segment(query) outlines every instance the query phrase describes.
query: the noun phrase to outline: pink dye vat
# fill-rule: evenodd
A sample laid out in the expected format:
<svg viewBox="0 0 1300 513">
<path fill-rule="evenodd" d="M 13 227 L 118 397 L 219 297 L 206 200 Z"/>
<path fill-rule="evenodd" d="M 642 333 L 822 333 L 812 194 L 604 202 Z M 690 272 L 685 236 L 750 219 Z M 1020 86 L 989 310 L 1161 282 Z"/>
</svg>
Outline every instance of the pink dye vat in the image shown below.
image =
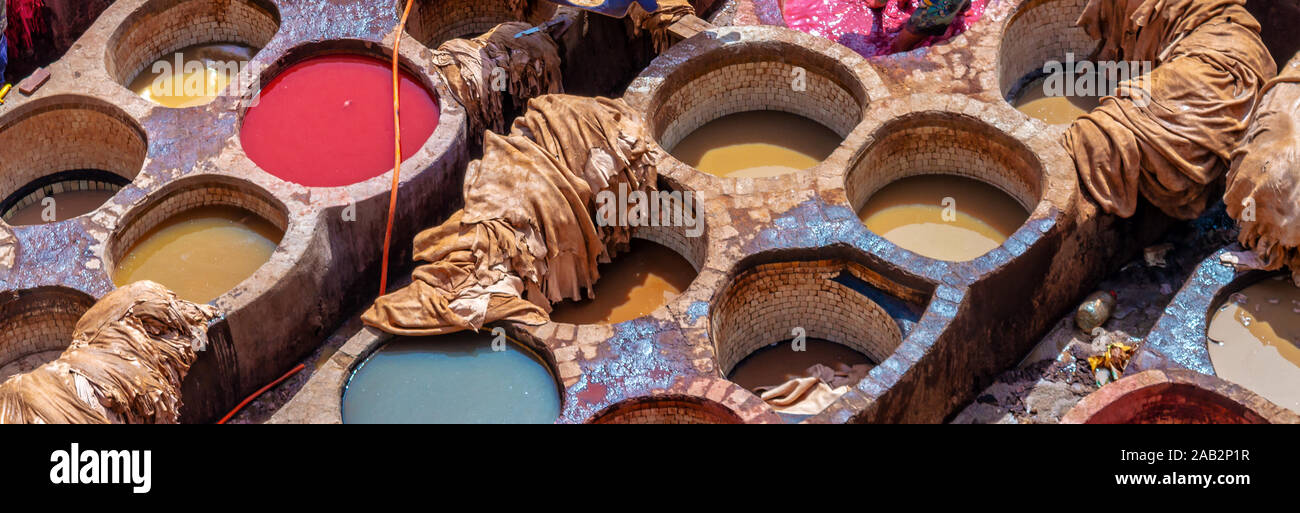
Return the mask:
<svg viewBox="0 0 1300 513">
<path fill-rule="evenodd" d="M 792 29 L 833 40 L 867 57 L 889 55 L 891 44 L 922 0 L 890 0 L 882 10 L 872 10 L 864 0 L 785 0 L 783 14 L 786 25 Z M 919 47 L 926 47 L 951 38 L 965 31 L 982 17 L 988 0 L 972 0 L 970 7 L 955 20 L 943 36 L 925 38 Z"/>
</svg>

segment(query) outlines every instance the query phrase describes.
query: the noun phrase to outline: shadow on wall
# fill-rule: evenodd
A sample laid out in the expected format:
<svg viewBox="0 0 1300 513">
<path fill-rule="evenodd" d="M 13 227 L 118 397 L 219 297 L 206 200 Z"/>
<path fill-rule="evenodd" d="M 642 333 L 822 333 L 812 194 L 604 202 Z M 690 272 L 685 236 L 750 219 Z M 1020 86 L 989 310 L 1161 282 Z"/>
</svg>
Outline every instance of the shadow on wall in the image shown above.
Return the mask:
<svg viewBox="0 0 1300 513">
<path fill-rule="evenodd" d="M 37 69 L 58 60 L 114 0 L 0 0 L 6 2 L 8 25 L 5 29 L 9 47 L 9 61 L 4 77 L 10 82 L 17 82 Z"/>
<path fill-rule="evenodd" d="M 1279 67 L 1283 66 L 1293 56 L 1300 50 L 1300 38 L 1296 37 L 1295 28 L 1300 25 L 1300 0 L 1247 0 L 1246 5 L 1247 10 L 1262 24 L 1262 38 Z"/>
</svg>

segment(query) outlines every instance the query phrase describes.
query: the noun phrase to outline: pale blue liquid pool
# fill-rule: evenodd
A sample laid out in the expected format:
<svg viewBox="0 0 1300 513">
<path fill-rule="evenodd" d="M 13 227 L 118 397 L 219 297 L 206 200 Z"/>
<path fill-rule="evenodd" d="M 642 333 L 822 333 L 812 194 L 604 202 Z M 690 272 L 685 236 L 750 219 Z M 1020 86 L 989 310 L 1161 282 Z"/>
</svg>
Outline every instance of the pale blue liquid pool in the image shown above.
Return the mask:
<svg viewBox="0 0 1300 513">
<path fill-rule="evenodd" d="M 561 402 L 556 382 L 545 364 L 530 350 L 512 342 L 505 344 L 505 351 L 495 352 L 492 347 L 492 336 L 487 332 L 476 334 L 467 332 L 435 337 L 398 338 L 388 343 L 368 359 L 354 372 L 344 393 L 342 415 L 344 423 L 363 424 L 534 424 L 553 423 L 560 414 Z"/>
</svg>

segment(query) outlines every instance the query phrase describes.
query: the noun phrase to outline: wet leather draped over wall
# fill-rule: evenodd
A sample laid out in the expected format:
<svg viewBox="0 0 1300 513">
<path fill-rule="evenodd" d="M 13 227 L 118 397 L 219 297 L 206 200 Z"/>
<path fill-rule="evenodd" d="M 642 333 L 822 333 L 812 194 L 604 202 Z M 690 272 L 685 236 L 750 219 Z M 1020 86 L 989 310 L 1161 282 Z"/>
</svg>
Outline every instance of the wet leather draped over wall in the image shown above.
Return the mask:
<svg viewBox="0 0 1300 513">
<path fill-rule="evenodd" d="M 661 53 L 672 45 L 672 35 L 667 31 L 669 27 L 684 17 L 695 14 L 695 10 L 688 0 L 658 0 L 659 8 L 653 13 L 648 13 L 637 4 L 632 4 L 628 17 L 630 30 L 633 37 L 637 37 L 646 32 L 650 32 L 653 42 L 655 51 Z"/>
<path fill-rule="evenodd" d="M 540 32 L 519 38 L 513 36 L 530 28 L 529 23 L 509 22 L 497 26 L 486 33 L 471 39 L 453 39 L 442 44 L 434 53 L 434 64 L 447 83 L 454 98 L 466 108 L 472 142 L 476 147 L 481 145 L 481 135 L 485 129 L 503 134 L 507 128 L 503 102 L 511 101 L 515 110 L 522 110 L 528 99 L 545 94 L 563 93 L 558 46 L 546 33 Z M 506 79 L 506 91 L 510 96 L 508 101 L 493 83 L 501 78 Z M 498 68 L 505 70 L 505 77 L 497 77 L 492 74 Z"/>
<path fill-rule="evenodd" d="M 70 346 L 58 359 L 28 373 L 16 375 L 0 384 L 0 424 L 13 423 L 173 423 L 177 421 L 182 380 L 197 357 L 196 351 L 205 348 L 207 323 L 218 315 L 215 308 L 183 301 L 160 285 L 152 282 L 136 282 L 108 294 L 85 313 L 76 325 Z"/>
<path fill-rule="evenodd" d="M 1239 241 L 1257 255 L 1267 270 L 1275 270 L 1287 266 L 1295 278 L 1300 278 L 1300 229 L 1300 55 L 1298 55 L 1265 87 L 1251 123 L 1241 144 L 1233 154 L 1232 166 L 1228 174 L 1225 201 L 1228 212 L 1240 224 Z M 1248 205 L 1254 209 L 1254 220 L 1247 220 Z"/>
<path fill-rule="evenodd" d="M 534 325 L 546 323 L 551 304 L 566 299 L 580 300 L 599 278 L 597 267 L 628 247 L 630 227 L 596 225 L 596 195 L 603 190 L 618 191 L 621 183 L 630 191 L 649 191 L 655 188 L 660 151 L 648 143 L 651 139 L 638 115 L 621 100 L 548 94 L 529 101 L 529 110 L 515 121 L 508 135 L 485 133 L 483 158 L 468 165 L 464 186 L 465 207 L 440 226 L 422 232 L 415 240 L 415 260 L 428 263 L 415 269 L 411 285 L 379 298 L 361 318 L 367 324 L 396 335 L 427 336 L 479 328 L 486 323 L 506 319 Z"/>
<path fill-rule="evenodd" d="M 1104 98 L 1100 107 L 1075 121 L 1067 131 L 1064 143 L 1088 192 L 1106 212 L 1129 218 L 1134 213 L 1140 194 L 1173 218 L 1188 219 L 1196 217 L 1206 207 L 1214 182 L 1226 173 L 1230 156 L 1246 129 L 1245 122 L 1264 83 L 1275 75 L 1276 66 L 1259 36 L 1260 24 L 1244 9 L 1244 0 L 1090 0 L 1078 23 L 1102 43 L 1096 61 L 1149 61 L 1154 68 L 1149 74 L 1121 83 L 1113 97 Z"/>
</svg>

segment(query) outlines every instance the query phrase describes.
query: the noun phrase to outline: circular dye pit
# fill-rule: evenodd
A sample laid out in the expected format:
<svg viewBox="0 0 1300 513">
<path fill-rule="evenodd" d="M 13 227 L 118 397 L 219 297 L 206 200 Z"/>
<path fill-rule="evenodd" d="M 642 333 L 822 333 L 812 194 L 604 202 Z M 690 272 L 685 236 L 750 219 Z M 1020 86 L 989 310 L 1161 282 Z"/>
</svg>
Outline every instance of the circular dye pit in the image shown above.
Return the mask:
<svg viewBox="0 0 1300 513">
<path fill-rule="evenodd" d="M 1088 91 L 1076 91 L 1074 85 L 1086 85 L 1082 75 L 1075 75 L 1074 71 L 1083 71 L 1081 65 L 1095 49 L 1096 43 L 1083 28 L 1075 25 L 1083 10 L 1083 3 L 1072 0 L 1026 0 L 1019 5 L 1003 32 L 998 57 L 999 90 L 1003 98 L 1026 114 L 1050 124 L 1069 124 L 1079 116 L 1096 108 L 1101 98 L 1111 91 L 1091 88 L 1101 83 L 1095 75 Z M 1066 87 L 1066 75 L 1073 79 L 1070 88 Z M 1044 85 L 1050 85 L 1049 90 L 1044 90 Z M 1049 78 L 1047 71 L 1054 71 Z"/>
<path fill-rule="evenodd" d="M 711 309 L 711 337 L 715 344 L 718 368 L 734 382 L 757 393 L 785 384 L 793 379 L 815 377 L 824 379 L 817 391 L 794 395 L 779 392 L 765 398 L 778 412 L 807 415 L 816 414 L 836 399 L 864 377 L 879 362 L 887 360 L 901 344 L 904 336 L 901 327 L 888 310 L 875 300 L 890 301 L 890 297 L 857 276 L 868 272 L 855 262 L 835 260 L 764 263 L 739 273 Z M 791 339 L 803 339 L 803 347 L 792 345 Z"/>
<path fill-rule="evenodd" d="M 841 137 L 825 126 L 804 117 L 779 111 L 751 111 L 724 116 L 705 124 L 687 136 L 672 149 L 671 153 L 684 163 L 710 174 L 729 178 L 774 176 L 801 171 L 815 166 L 830 155 L 841 143 Z"/>
<path fill-rule="evenodd" d="M 494 351 L 493 338 L 488 332 L 478 333 L 462 332 L 438 337 L 400 338 L 386 344 L 358 367 L 349 381 L 343 395 L 342 418 L 344 423 L 367 424 L 535 424 L 553 423 L 560 414 L 561 402 L 557 385 L 547 365 L 531 350 L 509 341 L 497 347 L 503 351 Z"/>
<path fill-rule="evenodd" d="M 121 286 L 137 281 L 150 280 L 162 284 L 184 299 L 201 303 L 212 301 L 249 277 L 268 261 L 285 232 L 258 215 L 241 208 L 223 205 L 210 205 L 183 211 L 172 216 L 143 234 L 118 261 L 113 277 L 115 284 Z"/>
<path fill-rule="evenodd" d="M 144 68 L 128 85 L 131 90 L 142 97 L 165 107 L 174 108 L 183 108 L 199 106 L 209 103 L 224 91 L 229 84 L 237 80 L 241 67 L 251 60 L 258 50 L 250 46 L 233 43 L 192 45 L 165 55 Z"/>
<path fill-rule="evenodd" d="M 145 160 L 147 143 L 143 132 L 129 116 L 117 109 L 87 98 L 63 98 L 40 103 L 25 111 L 18 111 L 0 120 L 0 219 L 11 225 L 35 225 L 78 217 L 96 210 L 139 173 Z"/>
<path fill-rule="evenodd" d="M 1036 155 L 1021 141 L 976 118 L 940 111 L 925 111 L 894 119 L 873 131 L 873 141 L 846 175 L 846 192 L 850 203 L 870 230 L 902 248 L 927 257 L 945 261 L 969 261 L 980 257 L 1004 244 L 1025 222 L 1042 197 L 1043 166 Z"/>
<path fill-rule="evenodd" d="M 1249 391 L 1220 379 L 1187 370 L 1156 370 L 1135 374 L 1110 384 L 1087 396 L 1061 419 L 1062 424 L 1244 424 L 1295 423 L 1297 418 Z"/>
<path fill-rule="evenodd" d="M 168 108 L 183 108 L 204 105 L 223 93 L 261 48 L 267 45 L 280 28 L 280 17 L 276 4 L 266 0 L 150 0 L 137 8 L 122 21 L 108 42 L 107 71 L 116 81 L 146 99 Z"/>
<path fill-rule="evenodd" d="M 777 412 L 797 414 L 816 414 L 845 392 L 866 377 L 876 364 L 868 357 L 846 346 L 822 339 L 806 339 L 801 346 L 796 346 L 793 341 L 786 341 L 758 349 L 736 365 L 728 376 L 729 380 L 760 395 L 772 391 L 770 399 L 783 397 L 787 400 L 774 399 L 773 407 Z M 792 381 L 815 377 L 821 380 L 816 389 L 804 395 L 782 391 L 782 386 Z"/>
<path fill-rule="evenodd" d="M 549 2 L 520 2 L 516 0 L 480 0 L 449 2 L 442 0 L 415 0 L 412 5 L 406 29 L 407 33 L 430 48 L 435 48 L 453 38 L 471 38 L 484 33 L 502 23 L 513 21 L 525 21 L 536 25 L 552 19 L 558 6 Z M 405 7 L 405 2 L 394 4 L 399 17 Z"/>
<path fill-rule="evenodd" d="M 384 174 L 392 169 L 394 150 L 392 79 L 390 64 L 377 59 L 356 55 L 329 55 L 306 60 L 288 67 L 262 89 L 258 103 L 246 112 L 240 134 L 241 145 L 249 158 L 267 172 L 289 182 L 312 187 L 332 187 L 350 185 Z M 439 108 L 437 98 L 412 75 L 403 71 L 401 78 L 400 99 L 403 159 L 409 158 L 421 149 L 439 123 Z"/>
<path fill-rule="evenodd" d="M 550 316 L 553 321 L 574 324 L 614 324 L 649 315 L 656 309 L 670 301 L 686 289 L 697 275 L 694 267 L 678 253 L 662 245 L 642 239 L 632 239 L 630 251 L 615 258 L 613 262 L 599 266 L 600 277 L 594 288 L 594 298 L 581 301 L 567 301 L 556 304 Z"/>
<path fill-rule="evenodd" d="M 50 175 L 28 184 L 0 202 L 0 214 L 4 221 L 13 226 L 37 225 L 66 220 L 93 212 L 109 200 L 129 181 L 114 173 L 96 170 L 78 170 Z"/>
<path fill-rule="evenodd" d="M 643 112 L 657 143 L 678 160 L 702 172 L 723 177 L 762 177 L 792 173 L 817 166 L 839 148 L 847 136 L 862 122 L 870 101 L 865 82 L 851 67 L 857 56 L 822 53 L 817 39 L 802 33 L 768 27 L 728 28 L 726 37 L 704 46 L 674 46 L 639 76 L 636 89 L 645 92 L 624 97 Z"/>
<path fill-rule="evenodd" d="M 1217 376 L 1241 385 L 1283 407 L 1300 412 L 1300 312 L 1300 290 L 1284 276 L 1274 276 L 1253 284 L 1232 295 L 1212 313 L 1207 333 L 1210 358 Z"/>
<path fill-rule="evenodd" d="M 718 403 L 701 398 L 685 396 L 666 396 L 662 397 L 630 399 L 619 403 L 597 416 L 591 423 L 596 424 L 642 424 L 665 425 L 719 424 L 739 424 L 743 422 L 737 414 Z"/>
<path fill-rule="evenodd" d="M 0 333 L 4 334 L 0 339 L 0 383 L 12 375 L 28 372 L 58 358 L 71 342 L 74 329 L 81 316 L 90 308 L 94 301 L 90 296 L 73 290 L 56 287 L 48 287 L 7 294 L 0 301 Z"/>
<path fill-rule="evenodd" d="M 873 232 L 914 253 L 944 261 L 967 261 L 980 257 L 1004 243 L 1028 219 L 1028 212 L 1010 196 L 997 188 L 977 180 L 958 176 L 937 174 L 912 176 L 890 183 L 871 196 L 859 213 L 860 220 Z"/>
</svg>

